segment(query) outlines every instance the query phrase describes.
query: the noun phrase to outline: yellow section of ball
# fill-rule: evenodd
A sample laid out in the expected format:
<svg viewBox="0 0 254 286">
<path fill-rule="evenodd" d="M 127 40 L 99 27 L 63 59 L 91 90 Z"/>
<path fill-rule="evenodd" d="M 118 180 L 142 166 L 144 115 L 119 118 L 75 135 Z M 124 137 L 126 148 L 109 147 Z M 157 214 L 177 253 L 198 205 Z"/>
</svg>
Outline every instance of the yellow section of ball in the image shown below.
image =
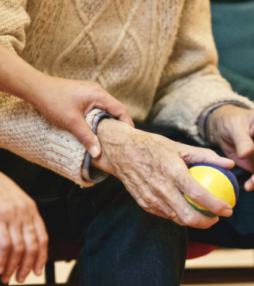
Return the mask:
<svg viewBox="0 0 254 286">
<path fill-rule="evenodd" d="M 225 174 L 214 168 L 207 166 L 195 166 L 189 169 L 189 170 L 194 179 L 195 179 L 205 188 L 209 191 L 215 196 L 229 203 L 231 207 L 234 207 L 236 203 L 236 199 L 233 185 L 232 184 Z M 203 210 L 205 210 L 205 208 L 198 204 L 194 202 L 189 198 L 185 195 L 186 199 L 192 204 Z"/>
</svg>

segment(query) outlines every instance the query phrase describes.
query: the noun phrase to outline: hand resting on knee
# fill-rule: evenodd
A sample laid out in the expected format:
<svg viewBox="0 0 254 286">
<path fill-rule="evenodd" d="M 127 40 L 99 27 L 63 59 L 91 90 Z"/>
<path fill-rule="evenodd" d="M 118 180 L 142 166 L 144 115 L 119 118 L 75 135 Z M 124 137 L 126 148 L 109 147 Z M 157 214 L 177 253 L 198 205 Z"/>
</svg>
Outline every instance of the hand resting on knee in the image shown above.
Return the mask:
<svg viewBox="0 0 254 286">
<path fill-rule="evenodd" d="M 16 279 L 21 284 L 32 269 L 36 275 L 40 276 L 47 259 L 47 253 L 48 237 L 44 223 L 39 213 L 35 202 L 21 189 L 10 179 L 2 173 L 0 173 L 0 231 L 1 235 L 0 244 L 0 274 L 2 274 L 2 283 L 8 283 L 11 276 L 17 268 Z"/>
</svg>

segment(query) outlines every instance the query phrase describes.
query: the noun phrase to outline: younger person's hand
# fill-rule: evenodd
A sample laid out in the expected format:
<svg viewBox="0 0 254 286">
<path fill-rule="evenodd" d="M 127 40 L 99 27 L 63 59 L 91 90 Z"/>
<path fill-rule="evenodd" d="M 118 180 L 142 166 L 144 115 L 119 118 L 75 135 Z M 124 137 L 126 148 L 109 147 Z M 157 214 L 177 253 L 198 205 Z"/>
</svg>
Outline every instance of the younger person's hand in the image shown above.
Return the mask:
<svg viewBox="0 0 254 286">
<path fill-rule="evenodd" d="M 83 143 L 86 148 L 93 158 L 95 158 L 99 156 L 101 152 L 101 147 L 98 139 L 86 122 L 84 118 L 92 109 L 97 108 L 107 111 L 108 113 L 122 121 L 134 127 L 134 125 L 128 111 L 127 107 L 121 103 L 102 88 L 99 84 L 92 82 L 72 80 L 48 76 L 44 76 L 42 81 L 34 98 L 30 101 L 36 109 L 38 109 L 43 116 L 55 125 L 62 127 L 68 130 Z"/>
<path fill-rule="evenodd" d="M 86 122 L 84 118 L 93 108 L 98 108 L 106 111 L 120 120 L 134 127 L 134 125 L 126 107 L 102 88 L 99 84 L 92 82 L 65 79 L 46 75 L 32 67 L 21 58 L 0 44 L 0 91 L 9 93 L 21 98 L 30 103 L 49 121 L 58 126 L 68 130 L 84 144 L 91 156 L 95 158 L 99 156 L 101 152 L 101 147 L 97 137 L 92 131 Z"/>
<path fill-rule="evenodd" d="M 37 209 L 35 202 L 21 189 L 10 179 L 0 172 L 0 274 L 2 274 L 1 282 L 8 283 L 11 276 L 16 269 L 17 271 L 16 278 L 19 283 L 23 283 L 27 275 L 28 275 L 32 269 L 36 275 L 40 276 L 47 259 L 47 254 L 48 236 L 42 219 Z"/>
</svg>

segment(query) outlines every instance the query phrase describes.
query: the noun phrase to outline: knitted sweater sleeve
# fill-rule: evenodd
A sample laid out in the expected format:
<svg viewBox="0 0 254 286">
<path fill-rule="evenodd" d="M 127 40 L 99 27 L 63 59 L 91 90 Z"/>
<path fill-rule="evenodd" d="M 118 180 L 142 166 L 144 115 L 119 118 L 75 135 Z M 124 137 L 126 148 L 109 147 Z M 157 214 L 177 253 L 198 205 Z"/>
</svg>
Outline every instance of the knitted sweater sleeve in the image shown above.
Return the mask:
<svg viewBox="0 0 254 286">
<path fill-rule="evenodd" d="M 193 138 L 199 141 L 197 122 L 200 115 L 209 107 L 220 102 L 237 102 L 242 106 L 250 108 L 254 108 L 254 104 L 246 98 L 238 95 L 233 92 L 228 82 L 221 77 L 217 68 L 217 54 L 212 34 L 211 28 L 210 9 L 209 0 L 186 0 L 182 15 L 177 38 L 173 52 L 168 61 L 161 78 L 160 85 L 158 89 L 154 106 L 150 114 L 150 120 L 156 124 L 160 124 L 174 127 L 184 132 Z"/>
<path fill-rule="evenodd" d="M 25 45 L 25 29 L 30 23 L 30 19 L 26 11 L 26 0 L 1 0 L 0 3 L 0 43 L 8 48 L 14 52 L 19 53 L 24 49 Z"/>
<path fill-rule="evenodd" d="M 83 187 L 87 187 L 93 185 L 94 183 L 82 179 L 82 165 L 86 151 L 85 147 L 70 133 L 51 124 L 42 117 L 38 111 L 33 108 L 30 104 L 14 96 L 0 92 L 0 147 L 9 150 L 14 153 L 21 156 L 30 161 L 52 170 L 57 173 L 73 181 Z M 26 1 L 22 0 L 0 0 L 0 43 L 16 53 L 20 53 L 25 46 L 25 29 L 29 22 L 29 17 L 26 12 Z M 86 119 L 91 128 L 97 111 L 93 110 Z"/>
</svg>

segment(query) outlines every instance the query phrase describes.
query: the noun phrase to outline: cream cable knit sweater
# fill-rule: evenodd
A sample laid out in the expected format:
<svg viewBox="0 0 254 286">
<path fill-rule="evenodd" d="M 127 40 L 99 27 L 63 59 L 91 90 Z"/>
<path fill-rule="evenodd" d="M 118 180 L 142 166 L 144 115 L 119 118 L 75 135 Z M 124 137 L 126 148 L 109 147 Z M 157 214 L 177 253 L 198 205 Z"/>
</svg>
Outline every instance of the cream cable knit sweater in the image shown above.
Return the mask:
<svg viewBox="0 0 254 286">
<path fill-rule="evenodd" d="M 233 93 L 228 83 L 220 76 L 216 67 L 217 56 L 211 33 L 209 4 L 209 0 L 61 0 L 0 0 L 0 43 L 17 53 L 29 63 L 45 73 L 60 77 L 83 80 L 96 81 L 105 89 L 122 102 L 128 106 L 133 119 L 141 121 L 147 120 L 176 127 L 193 137 L 198 138 L 197 119 L 206 108 L 215 103 L 234 100 L 253 108 L 253 104 L 248 100 Z M 0 94 L 0 146 L 56 172 L 83 186 L 88 186 L 81 178 L 81 166 L 85 151 L 84 147 L 68 132 L 53 126 L 41 117 L 39 113 L 28 104 L 19 99 L 7 94 Z M 94 114 L 90 113 L 87 120 L 91 122 Z"/>
</svg>

